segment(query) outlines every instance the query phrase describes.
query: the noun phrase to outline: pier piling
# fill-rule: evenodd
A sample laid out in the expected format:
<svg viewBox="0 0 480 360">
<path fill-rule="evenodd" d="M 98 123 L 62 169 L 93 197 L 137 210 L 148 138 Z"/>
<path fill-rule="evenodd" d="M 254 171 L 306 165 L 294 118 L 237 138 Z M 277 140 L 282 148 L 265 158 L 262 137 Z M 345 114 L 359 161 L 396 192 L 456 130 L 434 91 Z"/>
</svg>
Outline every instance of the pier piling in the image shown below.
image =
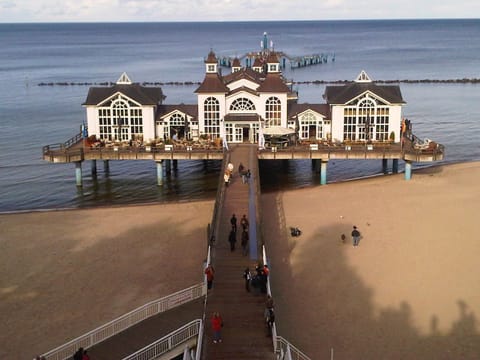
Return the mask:
<svg viewBox="0 0 480 360">
<path fill-rule="evenodd" d="M 76 183 L 77 187 L 82 187 L 82 163 L 81 161 L 77 161 L 76 163 L 75 161 L 75 167 Z"/>
<path fill-rule="evenodd" d="M 162 186 L 163 184 L 163 162 L 161 159 L 160 161 L 156 161 L 157 169 L 157 184 L 158 186 Z"/>
<path fill-rule="evenodd" d="M 320 160 L 321 165 L 320 168 L 321 168 L 320 173 L 320 184 L 322 185 L 326 185 L 327 183 L 327 167 L 328 161 Z"/>
</svg>

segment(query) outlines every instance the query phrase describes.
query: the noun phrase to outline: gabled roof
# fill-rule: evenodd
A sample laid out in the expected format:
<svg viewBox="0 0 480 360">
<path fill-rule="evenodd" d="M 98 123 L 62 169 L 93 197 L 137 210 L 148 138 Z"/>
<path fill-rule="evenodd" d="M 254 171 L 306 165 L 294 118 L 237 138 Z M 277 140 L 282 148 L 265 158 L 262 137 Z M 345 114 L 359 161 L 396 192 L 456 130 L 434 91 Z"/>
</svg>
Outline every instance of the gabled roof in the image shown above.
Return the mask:
<svg viewBox="0 0 480 360">
<path fill-rule="evenodd" d="M 390 103 L 405 103 L 402 97 L 399 85 L 378 85 L 372 82 L 353 82 L 342 86 L 327 86 L 324 95 L 325 100 L 330 104 L 345 104 L 364 93 L 368 91 Z"/>
<path fill-rule="evenodd" d="M 263 65 L 263 64 L 260 58 L 259 57 L 255 57 L 254 62 L 252 66 L 253 67 L 262 67 Z"/>
<path fill-rule="evenodd" d="M 163 115 L 170 113 L 174 111 L 178 111 L 186 114 L 193 117 L 197 117 L 198 107 L 196 104 L 163 104 L 158 107 L 158 109 L 157 113 L 161 113 Z"/>
<path fill-rule="evenodd" d="M 178 104 L 174 105 L 166 104 L 164 105 L 160 105 L 157 110 L 156 117 L 157 120 L 166 115 L 175 111 L 178 111 L 186 114 L 190 116 L 196 120 L 198 116 L 198 107 L 197 105 L 187 104 Z"/>
<path fill-rule="evenodd" d="M 256 90 L 259 92 L 268 92 L 285 93 L 289 93 L 290 91 L 289 87 L 285 84 L 285 80 L 281 77 L 280 73 L 270 73 L 268 74 L 267 74 L 265 79 L 258 89 Z"/>
<path fill-rule="evenodd" d="M 293 119 L 300 114 L 308 110 L 311 110 L 316 112 L 324 116 L 328 119 L 330 118 L 330 109 L 328 105 L 326 104 L 314 104 L 304 103 L 300 104 L 294 103 L 295 104 L 290 104 L 288 107 L 288 113 L 287 115 L 288 119 Z"/>
<path fill-rule="evenodd" d="M 243 86 L 238 88 L 237 88 L 231 91 L 230 90 L 229 96 L 240 93 L 241 92 L 247 92 L 253 95 L 258 96 L 258 92 L 253 89 L 252 89 L 248 87 Z"/>
<path fill-rule="evenodd" d="M 88 93 L 86 100 L 82 105 L 96 105 L 104 101 L 117 93 L 120 93 L 142 105 L 158 105 L 165 99 L 161 87 L 146 87 L 135 84 L 116 84 L 109 87 L 90 87 Z"/>
<path fill-rule="evenodd" d="M 253 70 L 254 69 L 248 68 L 243 68 L 238 71 L 229 74 L 223 77 L 223 81 L 227 84 L 233 83 L 233 82 L 244 79 L 249 80 L 258 84 L 262 83 L 261 82 L 265 77 L 265 75 Z"/>
<path fill-rule="evenodd" d="M 229 90 L 222 80 L 221 76 L 217 73 L 207 73 L 202 83 L 195 91 L 197 93 L 228 93 Z"/>
<path fill-rule="evenodd" d="M 279 63 L 279 60 L 277 55 L 276 52 L 272 51 L 270 52 L 269 53 L 266 62 L 269 63 Z"/>
</svg>

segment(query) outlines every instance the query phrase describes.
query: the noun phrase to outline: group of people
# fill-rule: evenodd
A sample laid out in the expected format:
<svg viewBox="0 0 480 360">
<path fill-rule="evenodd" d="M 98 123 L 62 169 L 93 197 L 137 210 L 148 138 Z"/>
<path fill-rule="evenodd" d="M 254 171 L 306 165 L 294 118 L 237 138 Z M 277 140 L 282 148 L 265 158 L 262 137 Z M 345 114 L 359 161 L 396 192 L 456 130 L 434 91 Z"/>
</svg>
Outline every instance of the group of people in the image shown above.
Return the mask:
<svg viewBox="0 0 480 360">
<path fill-rule="evenodd" d="M 247 292 L 250 292 L 252 287 L 256 289 L 261 293 L 267 293 L 267 283 L 268 279 L 269 271 L 268 265 L 257 264 L 255 270 L 256 274 L 252 275 L 248 267 L 244 270 L 243 277 L 245 281 L 245 288 Z"/>
<path fill-rule="evenodd" d="M 251 174 L 250 169 L 246 169 L 242 163 L 241 162 L 238 168 L 238 172 L 242 179 L 242 183 L 247 183 L 249 178 L 251 177 Z M 230 162 L 225 170 L 224 174 L 224 178 L 225 186 L 229 185 L 232 178 L 233 177 L 234 165 Z"/>
<path fill-rule="evenodd" d="M 251 174 L 250 169 L 246 169 L 242 163 L 240 163 L 238 170 L 239 173 L 242 178 L 242 182 L 243 184 L 247 183 L 251 176 Z"/>
<path fill-rule="evenodd" d="M 249 221 L 244 213 L 240 221 L 241 229 L 242 227 L 241 240 L 242 252 L 245 257 L 248 253 L 249 233 Z M 229 231 L 228 241 L 230 244 L 230 251 L 234 252 L 237 239 L 237 219 L 234 213 L 230 219 L 231 230 Z"/>
</svg>

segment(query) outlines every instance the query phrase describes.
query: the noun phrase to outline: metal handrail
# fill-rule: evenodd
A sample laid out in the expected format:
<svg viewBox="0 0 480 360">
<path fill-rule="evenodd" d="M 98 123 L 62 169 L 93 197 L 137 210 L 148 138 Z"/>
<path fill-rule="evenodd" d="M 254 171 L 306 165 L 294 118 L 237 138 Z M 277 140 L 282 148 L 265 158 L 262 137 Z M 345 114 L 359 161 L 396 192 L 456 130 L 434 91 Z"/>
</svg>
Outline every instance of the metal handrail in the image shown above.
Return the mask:
<svg viewBox="0 0 480 360">
<path fill-rule="evenodd" d="M 280 360 L 286 359 L 293 360 L 311 360 L 309 357 L 281 336 L 276 336 L 276 343 L 277 343 L 276 347 L 277 359 Z"/>
<path fill-rule="evenodd" d="M 277 323 L 273 322 L 272 327 L 272 338 L 274 350 L 278 360 L 288 359 L 291 360 L 311 360 L 309 357 L 294 346 L 285 339 L 277 334 L 276 324 Z M 268 259 L 266 250 L 265 246 L 262 246 L 262 256 L 263 264 L 268 264 Z M 267 294 L 272 296 L 270 283 L 270 279 L 267 277 Z M 287 357 L 287 353 L 289 354 Z"/>
<path fill-rule="evenodd" d="M 69 358 L 79 347 L 87 348 L 99 343 L 146 319 L 201 297 L 207 293 L 206 284 L 202 282 L 180 291 L 162 298 L 152 301 L 117 318 L 48 352 L 42 355 L 48 360 L 63 360 Z"/>
<path fill-rule="evenodd" d="M 202 319 L 196 319 L 152 343 L 132 354 L 122 359 L 123 360 L 147 360 L 156 359 L 162 355 L 171 351 L 180 345 L 193 338 L 198 336 L 202 327 Z"/>
</svg>

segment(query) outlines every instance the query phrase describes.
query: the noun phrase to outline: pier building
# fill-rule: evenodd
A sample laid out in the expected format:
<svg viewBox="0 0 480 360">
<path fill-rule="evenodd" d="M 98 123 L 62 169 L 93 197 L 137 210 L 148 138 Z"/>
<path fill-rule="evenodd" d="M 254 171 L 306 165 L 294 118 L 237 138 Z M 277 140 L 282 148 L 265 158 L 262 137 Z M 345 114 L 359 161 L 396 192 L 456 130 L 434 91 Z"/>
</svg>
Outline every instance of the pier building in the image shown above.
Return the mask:
<svg viewBox="0 0 480 360">
<path fill-rule="evenodd" d="M 108 169 L 108 160 L 154 160 L 157 164 L 157 184 L 163 184 L 163 160 L 204 159 L 222 159 L 229 145 L 248 144 L 256 146 L 258 159 L 312 159 L 321 175 L 320 184 L 327 184 L 327 162 L 331 159 L 381 159 L 383 170 L 387 172 L 387 160 L 393 160 L 392 172 L 397 172 L 399 159 L 405 160 L 405 179 L 411 179 L 412 162 L 427 162 L 443 160 L 444 150 L 441 145 L 429 140 L 422 142 L 413 134 L 410 121 L 403 121 L 402 109 L 405 103 L 398 85 L 376 84 L 363 69 L 353 81 L 339 85 L 328 85 L 319 103 L 300 103 L 298 94 L 283 76 L 277 54 L 272 49 L 263 63 L 259 60 L 250 67 L 242 67 L 239 61 L 233 61 L 229 74 L 222 75 L 215 52 L 210 51 L 204 62 L 205 72 L 203 80 L 195 91 L 198 100 L 192 104 L 165 104 L 166 97 L 160 87 L 142 86 L 131 81 L 125 72 L 113 86 L 91 87 L 83 105 L 86 109 L 86 125 L 82 132 L 63 143 L 43 147 L 43 159 L 52 162 L 72 162 L 76 164 L 77 186 L 82 184 L 82 161 L 92 160 L 92 173 L 96 173 L 96 160 L 103 160 Z"/>
<path fill-rule="evenodd" d="M 337 142 L 350 141 L 400 142 L 402 107 L 405 103 L 398 85 L 376 85 L 363 70 L 353 82 L 342 85 L 327 86 L 324 95 L 325 103 L 308 104 L 298 102 L 298 95 L 282 75 L 276 54 L 271 52 L 267 61 L 267 71 L 260 66 L 251 68 L 239 66 L 239 62 L 234 62 L 231 73 L 224 76 L 218 71 L 218 61 L 212 50 L 205 61 L 205 77 L 196 91 L 198 104 L 164 104 L 165 96 L 160 87 L 145 87 L 133 83 L 124 72 L 115 85 L 108 87 L 91 87 L 85 102 L 88 133 L 101 141 L 136 141 L 156 144 L 169 140 L 190 139 L 197 142 L 200 138 L 212 140 L 221 139 L 229 143 L 262 143 L 265 137 L 290 135 L 293 140 L 333 141 Z"/>
</svg>

